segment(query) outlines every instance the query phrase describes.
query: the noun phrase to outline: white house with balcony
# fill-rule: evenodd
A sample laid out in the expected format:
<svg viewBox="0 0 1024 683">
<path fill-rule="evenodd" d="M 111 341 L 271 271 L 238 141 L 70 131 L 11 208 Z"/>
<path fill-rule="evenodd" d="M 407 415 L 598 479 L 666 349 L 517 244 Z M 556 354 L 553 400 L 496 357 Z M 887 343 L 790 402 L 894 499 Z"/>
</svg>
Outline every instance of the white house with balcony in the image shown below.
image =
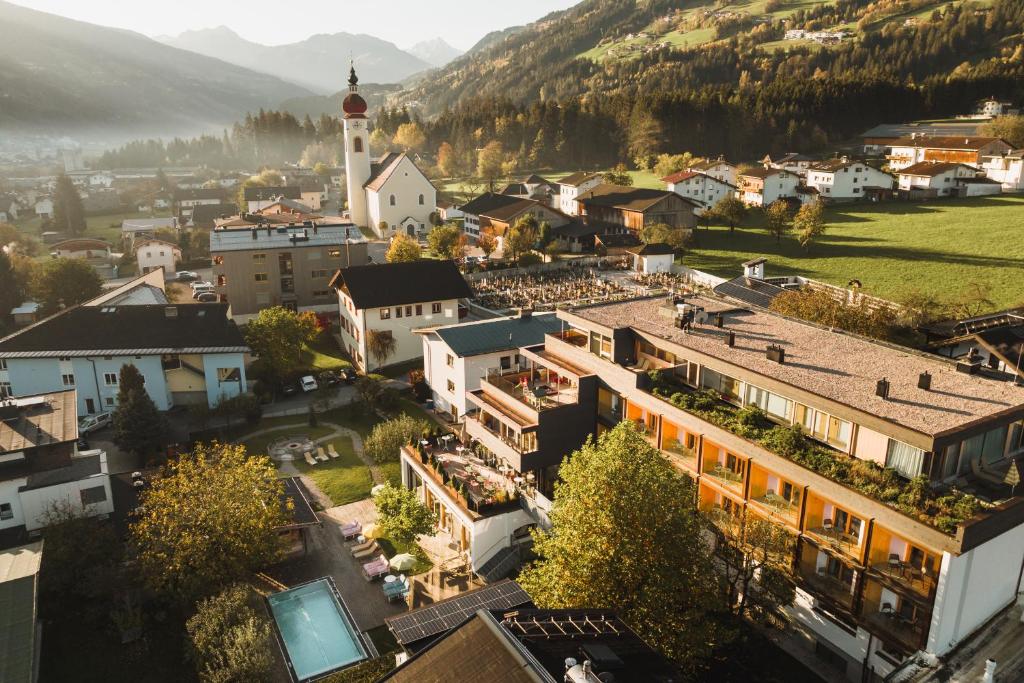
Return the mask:
<svg viewBox="0 0 1024 683">
<path fill-rule="evenodd" d="M 889 192 L 893 189 L 895 182 L 893 176 L 876 169 L 863 162 L 843 157 L 842 158 L 818 163 L 808 168 L 806 172 L 806 186 L 816 189 L 821 199 L 835 201 L 850 201 L 864 198 L 873 191 Z"/>
</svg>

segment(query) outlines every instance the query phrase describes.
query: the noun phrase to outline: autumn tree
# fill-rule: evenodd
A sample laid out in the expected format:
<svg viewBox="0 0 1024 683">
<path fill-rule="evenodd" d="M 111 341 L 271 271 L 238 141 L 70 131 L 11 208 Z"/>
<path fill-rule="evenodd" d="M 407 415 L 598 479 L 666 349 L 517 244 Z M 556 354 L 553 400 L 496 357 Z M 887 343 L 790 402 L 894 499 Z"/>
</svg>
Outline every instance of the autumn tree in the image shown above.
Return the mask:
<svg viewBox="0 0 1024 683">
<path fill-rule="evenodd" d="M 651 244 L 662 243 L 667 244 L 677 252 L 683 250 L 690 239 L 690 235 L 689 231 L 683 228 L 675 227 L 662 223 L 647 224 L 641 229 L 640 236 L 641 240 L 646 244 Z"/>
<path fill-rule="evenodd" d="M 497 249 L 497 241 L 494 235 L 490 232 L 489 228 L 482 231 L 477 239 L 477 246 L 483 253 L 485 258 L 489 258 L 492 253 Z"/>
<path fill-rule="evenodd" d="M 395 486 L 388 483 L 374 496 L 374 502 L 377 512 L 377 523 L 389 538 L 405 545 L 415 542 L 419 536 L 432 533 L 437 521 L 436 515 L 421 502 L 416 492 L 403 486 Z"/>
<path fill-rule="evenodd" d="M 824 217 L 824 208 L 821 202 L 816 201 L 801 206 L 793 221 L 793 227 L 797 234 L 798 241 L 803 249 L 808 250 L 813 242 L 824 233 L 825 228 Z"/>
<path fill-rule="evenodd" d="M 652 161 L 664 142 L 664 130 L 659 120 L 642 103 L 637 103 L 634 107 L 628 126 L 628 132 L 627 151 L 630 159 L 640 168 L 645 170 L 650 168 Z"/>
<path fill-rule="evenodd" d="M 750 617 L 760 620 L 766 620 L 777 611 L 778 607 L 792 604 L 795 597 L 795 588 L 791 565 L 795 547 L 795 539 L 783 526 L 748 515 L 743 526 L 742 538 L 729 538 L 712 526 L 718 536 L 716 553 L 723 578 L 722 593 L 725 608 L 738 617 Z"/>
<path fill-rule="evenodd" d="M 781 293 L 771 301 L 770 308 L 774 312 L 863 335 L 881 339 L 889 338 L 898 323 L 897 312 L 892 308 L 884 306 L 871 306 L 862 298 L 855 304 L 834 298 L 828 291 L 810 286 L 799 290 L 788 290 Z"/>
<path fill-rule="evenodd" d="M 388 263 L 415 261 L 421 259 L 421 249 L 419 243 L 412 237 L 402 234 L 396 234 L 392 239 L 385 256 Z"/>
<path fill-rule="evenodd" d="M 991 122 L 982 126 L 980 134 L 1004 139 L 1016 149 L 1024 147 L 1024 115 L 1008 115 L 994 118 Z"/>
<path fill-rule="evenodd" d="M 379 463 L 398 461 L 400 448 L 420 439 L 423 433 L 430 426 L 427 422 L 403 413 L 398 417 L 376 424 L 369 435 L 364 440 L 364 452 Z"/>
<path fill-rule="evenodd" d="M 376 362 L 378 368 L 384 366 L 387 361 L 397 350 L 397 340 L 390 330 L 384 330 L 368 329 L 366 335 L 367 352 Z"/>
<path fill-rule="evenodd" d="M 633 180 L 625 165 L 620 163 L 613 170 L 605 172 L 603 176 L 604 181 L 611 184 L 623 186 L 633 186 Z"/>
<path fill-rule="evenodd" d="M 781 242 L 781 237 L 791 230 L 793 218 L 788 203 L 782 200 L 777 200 L 764 209 L 765 223 L 766 228 L 770 234 L 776 238 L 777 242 Z"/>
<path fill-rule="evenodd" d="M 493 190 L 495 181 L 502 175 L 503 170 L 502 166 L 505 160 L 503 145 L 498 141 L 492 140 L 479 150 L 477 158 L 477 175 L 483 179 L 487 184 L 489 189 Z"/>
<path fill-rule="evenodd" d="M 118 382 L 117 406 L 112 414 L 113 438 L 119 448 L 139 456 L 150 456 L 160 451 L 167 442 L 167 424 L 146 390 L 144 376 L 132 363 L 121 365 Z"/>
<path fill-rule="evenodd" d="M 465 247 L 464 236 L 456 225 L 445 225 L 432 229 L 426 238 L 432 253 L 439 258 L 448 259 L 456 259 L 463 255 Z"/>
<path fill-rule="evenodd" d="M 711 212 L 713 216 L 724 222 L 729 226 L 730 232 L 734 231 L 735 227 L 743 222 L 747 216 L 748 210 L 745 204 L 738 198 L 731 194 L 727 194 L 714 205 Z"/>
<path fill-rule="evenodd" d="M 537 220 L 532 214 L 527 214 L 518 219 L 509 230 L 504 241 L 504 256 L 514 259 L 531 250 L 537 241 L 539 228 Z"/>
<path fill-rule="evenodd" d="M 141 491 L 140 502 L 130 526 L 130 536 L 142 575 L 152 590 L 186 605 L 227 585 L 250 578 L 254 572 L 279 559 L 283 547 L 278 529 L 290 520 L 291 503 L 282 503 L 283 488 L 274 466 L 266 456 L 250 456 L 243 445 L 215 444 L 200 444 L 171 463 Z"/>
<path fill-rule="evenodd" d="M 12 309 L 20 305 L 24 299 L 24 293 L 10 258 L 6 252 L 0 249 L 0 330 L 4 327 Z"/>
<path fill-rule="evenodd" d="M 70 307 L 96 297 L 102 292 L 102 281 L 96 270 L 83 259 L 58 258 L 47 261 L 34 271 L 34 277 L 31 286 L 31 293 L 46 314 L 53 313 L 64 307 Z"/>
<path fill-rule="evenodd" d="M 189 655 L 196 667 L 201 683 L 230 683 L 239 682 L 268 683 L 275 680 L 273 673 L 274 664 L 271 625 L 260 602 L 261 598 L 250 586 L 238 582 L 215 595 L 200 601 L 196 606 L 196 613 L 186 621 L 186 630 L 189 637 Z"/>
<path fill-rule="evenodd" d="M 262 309 L 246 326 L 246 341 L 259 361 L 260 369 L 266 378 L 273 381 L 281 381 L 300 366 L 304 346 L 313 341 L 318 332 L 315 313 L 307 312 L 299 313 L 280 306 Z"/>
<path fill-rule="evenodd" d="M 661 154 L 657 156 L 654 166 L 653 171 L 659 178 L 663 178 L 683 170 L 691 166 L 696 159 L 688 151 L 680 154 Z"/>
<path fill-rule="evenodd" d="M 407 152 L 416 152 L 421 150 L 426 142 L 426 137 L 422 128 L 418 122 L 414 122 L 404 123 L 399 126 L 394 136 L 393 141 L 396 146 Z"/>
<path fill-rule="evenodd" d="M 81 196 L 70 178 L 62 173 L 57 179 L 53 199 L 53 225 L 57 230 L 65 232 L 70 235 L 80 235 L 85 232 L 86 228 L 85 212 Z"/>
<path fill-rule="evenodd" d="M 444 177 L 452 177 L 456 175 L 457 171 L 457 160 L 453 147 L 447 142 L 442 142 L 438 149 L 437 156 L 437 164 L 440 174 Z"/>
<path fill-rule="evenodd" d="M 555 486 L 555 501 L 551 514 L 551 532 L 533 532 L 538 561 L 523 571 L 518 580 L 540 608 L 566 609 L 615 606 L 627 623 L 676 662 L 687 664 L 707 654 L 722 638 L 707 615 L 717 607 L 718 577 L 702 537 L 703 519 L 693 504 L 695 493 L 693 481 L 675 471 L 656 448 L 643 437 L 632 422 L 625 421 L 586 444 L 563 462 Z"/>
</svg>

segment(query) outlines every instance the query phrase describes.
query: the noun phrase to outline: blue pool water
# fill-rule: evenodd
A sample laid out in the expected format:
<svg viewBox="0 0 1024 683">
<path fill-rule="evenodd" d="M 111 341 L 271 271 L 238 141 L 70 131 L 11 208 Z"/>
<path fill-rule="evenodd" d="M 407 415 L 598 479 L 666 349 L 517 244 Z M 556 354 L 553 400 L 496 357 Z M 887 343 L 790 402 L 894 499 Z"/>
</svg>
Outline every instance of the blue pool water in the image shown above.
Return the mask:
<svg viewBox="0 0 1024 683">
<path fill-rule="evenodd" d="M 272 595 L 267 599 L 297 679 L 302 681 L 368 658 L 367 654 L 352 624 L 335 595 L 328 579 L 322 579 Z"/>
</svg>

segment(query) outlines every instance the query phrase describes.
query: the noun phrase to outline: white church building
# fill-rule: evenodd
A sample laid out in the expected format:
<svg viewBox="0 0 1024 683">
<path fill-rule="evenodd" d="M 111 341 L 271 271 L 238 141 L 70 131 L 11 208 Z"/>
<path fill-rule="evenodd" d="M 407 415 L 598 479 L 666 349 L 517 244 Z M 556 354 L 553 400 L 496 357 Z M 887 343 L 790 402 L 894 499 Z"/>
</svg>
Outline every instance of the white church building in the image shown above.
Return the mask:
<svg viewBox="0 0 1024 683">
<path fill-rule="evenodd" d="M 353 67 L 350 72 L 349 91 L 343 102 L 346 177 L 347 183 L 349 219 L 358 226 L 371 228 L 380 238 L 390 237 L 400 232 L 412 236 L 425 235 L 431 227 L 429 218 L 436 206 L 436 190 L 430 181 L 405 153 L 389 153 L 375 162 L 371 162 L 366 101 L 358 94 L 358 80 Z"/>
</svg>

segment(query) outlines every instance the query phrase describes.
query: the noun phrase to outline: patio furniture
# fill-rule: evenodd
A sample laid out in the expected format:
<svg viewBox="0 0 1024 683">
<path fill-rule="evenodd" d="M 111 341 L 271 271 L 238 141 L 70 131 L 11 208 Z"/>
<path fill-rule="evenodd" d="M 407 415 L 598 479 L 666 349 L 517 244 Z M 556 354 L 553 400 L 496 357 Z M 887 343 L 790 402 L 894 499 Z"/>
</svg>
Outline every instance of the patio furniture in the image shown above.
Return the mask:
<svg viewBox="0 0 1024 683">
<path fill-rule="evenodd" d="M 321 461 L 326 461 L 329 459 L 327 455 L 322 446 L 317 446 L 317 453 L 316 458 Z"/>
<path fill-rule="evenodd" d="M 362 525 L 357 522 L 351 522 L 341 527 L 341 532 L 344 539 L 347 540 L 355 537 L 361 534 L 362 530 Z"/>
<path fill-rule="evenodd" d="M 332 459 L 340 457 L 340 454 L 336 450 L 332 442 L 331 444 L 328 444 L 327 450 L 329 455 Z"/>
<path fill-rule="evenodd" d="M 367 581 L 371 581 L 388 573 L 389 569 L 388 559 L 382 553 L 376 560 L 362 565 L 362 570 L 364 577 Z"/>
<path fill-rule="evenodd" d="M 361 559 L 372 556 L 378 553 L 382 552 L 382 550 L 375 540 L 373 541 L 370 546 L 363 550 L 357 551 L 353 551 L 352 554 L 355 559 Z"/>
<path fill-rule="evenodd" d="M 887 562 L 890 575 L 891 575 L 898 571 L 902 576 L 903 572 L 903 564 L 898 554 L 896 553 L 889 553 Z"/>
<path fill-rule="evenodd" d="M 833 520 L 829 518 L 828 519 L 824 519 L 822 523 L 822 527 L 826 533 L 833 532 L 834 528 Z"/>
<path fill-rule="evenodd" d="M 365 539 L 354 546 L 350 549 L 352 553 L 358 552 L 366 549 L 372 547 L 375 542 L 375 539 L 366 539 L 362 536 L 358 536 Z"/>
<path fill-rule="evenodd" d="M 312 456 L 310 452 L 306 451 L 304 454 L 305 461 L 311 466 L 316 466 L 317 462 Z"/>
<path fill-rule="evenodd" d="M 395 581 L 383 583 L 382 589 L 388 601 L 393 601 L 405 598 L 409 591 L 410 586 L 408 578 L 403 574 Z"/>
<path fill-rule="evenodd" d="M 886 602 L 881 605 L 880 612 L 884 615 L 888 617 L 894 616 L 894 611 L 891 603 Z"/>
</svg>

